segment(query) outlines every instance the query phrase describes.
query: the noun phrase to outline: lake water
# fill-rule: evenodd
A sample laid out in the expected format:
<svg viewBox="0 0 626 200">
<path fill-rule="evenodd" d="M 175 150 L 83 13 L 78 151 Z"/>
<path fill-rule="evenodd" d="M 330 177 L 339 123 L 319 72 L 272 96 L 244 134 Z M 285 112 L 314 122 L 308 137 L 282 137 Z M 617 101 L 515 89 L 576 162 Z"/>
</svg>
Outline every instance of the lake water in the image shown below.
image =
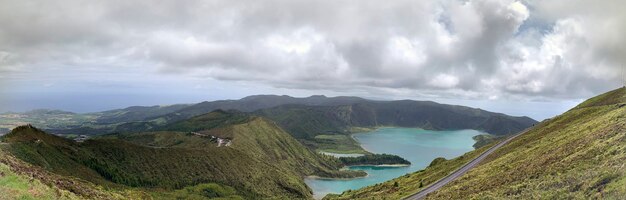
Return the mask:
<svg viewBox="0 0 626 200">
<path fill-rule="evenodd" d="M 340 193 L 346 190 L 352 190 L 379 183 L 413 172 L 423 169 L 429 165 L 432 160 L 438 157 L 442 157 L 449 159 L 459 156 L 473 149 L 472 145 L 476 142 L 471 137 L 484 133 L 474 130 L 438 131 L 434 131 L 412 128 L 381 128 L 371 132 L 354 134 L 354 138 L 359 142 L 364 149 L 373 153 L 384 153 L 398 155 L 408 160 L 412 163 L 409 167 L 389 167 L 367 166 L 355 166 L 349 168 L 355 170 L 363 170 L 368 173 L 368 177 L 347 180 L 337 179 L 316 179 L 308 178 L 304 180 L 312 190 L 316 199 L 319 199 L 329 193 Z"/>
</svg>

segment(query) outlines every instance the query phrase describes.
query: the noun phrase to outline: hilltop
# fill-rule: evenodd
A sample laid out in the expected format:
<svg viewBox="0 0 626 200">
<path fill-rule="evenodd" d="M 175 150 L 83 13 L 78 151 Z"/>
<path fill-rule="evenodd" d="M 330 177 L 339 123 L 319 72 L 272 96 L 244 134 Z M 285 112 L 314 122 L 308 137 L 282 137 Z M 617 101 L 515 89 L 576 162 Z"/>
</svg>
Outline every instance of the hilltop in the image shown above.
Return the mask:
<svg viewBox="0 0 626 200">
<path fill-rule="evenodd" d="M 378 102 L 374 101 L 357 103 L 349 105 L 329 106 L 287 105 L 258 110 L 254 114 L 266 117 L 275 121 L 288 132 L 305 144 L 314 149 L 340 153 L 364 153 L 352 137 L 346 136 L 351 133 L 365 131 L 380 127 L 390 126 L 395 127 L 414 127 L 433 130 L 450 130 L 471 129 L 483 131 L 490 134 L 500 136 L 518 132 L 538 122 L 528 117 L 514 117 L 473 108 L 426 102 L 405 100 L 401 101 Z"/>
<path fill-rule="evenodd" d="M 310 149 L 338 153 L 366 153 L 349 134 L 366 131 L 385 126 L 406 127 L 440 130 L 474 129 L 498 136 L 514 133 L 533 125 L 536 121 L 527 117 L 516 117 L 469 107 L 441 104 L 430 101 L 401 100 L 397 101 L 378 101 L 346 96 L 330 97 L 319 95 L 301 98 L 273 95 L 255 95 L 236 100 L 207 101 L 196 104 L 182 104 L 166 106 L 153 106 L 149 107 L 135 106 L 122 109 L 94 113 L 80 114 L 58 111 L 40 110 L 32 112 L 0 115 L 0 121 L 7 124 L 0 124 L 0 132 L 2 127 L 9 127 L 22 123 L 31 123 L 49 132 L 73 137 L 77 135 L 98 135 L 114 133 L 135 133 L 153 131 L 181 130 L 190 131 L 184 124 L 197 117 L 213 111 L 235 112 L 260 116 L 276 121 L 280 127 Z"/>
<path fill-rule="evenodd" d="M 517 198 L 521 199 L 554 198 L 571 198 L 575 199 L 598 198 L 618 199 L 626 195 L 626 169 L 623 162 L 626 158 L 626 88 L 619 88 L 588 100 L 560 115 L 539 124 L 501 148 L 497 150 L 479 165 L 460 178 L 429 195 L 427 199 Z M 338 195 L 327 196 L 326 199 L 396 199 L 405 197 L 416 192 L 446 175 L 478 155 L 493 143 L 452 160 L 440 160 L 423 170 L 383 183 Z"/>
<path fill-rule="evenodd" d="M 221 111 L 217 111 L 172 124 L 169 131 L 107 135 L 80 143 L 50 134 L 30 126 L 19 127 L 3 137 L 4 149 L 12 155 L 33 165 L 62 176 L 76 178 L 106 188 L 125 188 L 130 187 L 142 190 L 160 190 L 171 192 L 191 187 L 203 187 L 202 184 L 213 184 L 220 188 L 232 188 L 228 194 L 250 198 L 311 198 L 311 192 L 301 177 L 312 175 L 327 177 L 347 177 L 364 176 L 363 172 L 347 171 L 338 171 L 343 166 L 338 159 L 318 154 L 303 146 L 273 122 L 264 118 Z M 228 146 L 218 146 L 213 137 L 227 139 L 233 144 Z"/>
<path fill-rule="evenodd" d="M 461 106 L 448 105 L 427 101 L 402 100 L 398 101 L 378 101 L 349 96 L 329 97 L 318 95 L 302 98 L 293 97 L 284 95 L 255 95 L 236 100 L 229 100 L 207 101 L 195 104 L 181 104 L 165 106 L 134 106 L 126 108 L 100 112 L 82 114 L 53 110 L 38 110 L 22 113 L 6 113 L 0 116 L 0 121 L 30 123 L 45 130 L 51 130 L 61 133 L 79 133 L 83 132 L 92 134 L 97 133 L 115 132 L 117 126 L 127 123 L 143 122 L 153 127 L 184 120 L 216 110 L 236 110 L 242 112 L 258 112 L 265 113 L 259 110 L 286 106 L 278 109 L 290 108 L 289 105 L 296 105 L 314 109 L 321 107 L 345 107 L 362 108 L 364 112 L 375 111 L 377 116 L 382 119 L 377 124 L 388 124 L 400 126 L 423 126 L 427 128 L 432 124 L 432 128 L 449 129 L 457 128 L 451 122 L 443 122 L 443 118 L 459 114 L 459 116 L 480 116 L 486 124 L 480 127 L 477 121 L 474 127 L 483 129 L 494 134 L 505 134 L 535 121 L 526 117 L 511 117 L 503 114 L 493 113 L 478 109 Z M 498 117 L 515 123 L 513 127 L 495 128 L 490 127 L 486 117 Z M 445 111 L 447 115 L 430 118 L 414 119 L 411 118 L 423 116 L 431 111 Z M 395 112 L 402 111 L 403 107 L 413 110 L 408 113 L 396 116 Z M 375 124 L 363 124 L 367 125 L 377 125 Z M 370 115 L 363 118 L 370 118 Z"/>
</svg>

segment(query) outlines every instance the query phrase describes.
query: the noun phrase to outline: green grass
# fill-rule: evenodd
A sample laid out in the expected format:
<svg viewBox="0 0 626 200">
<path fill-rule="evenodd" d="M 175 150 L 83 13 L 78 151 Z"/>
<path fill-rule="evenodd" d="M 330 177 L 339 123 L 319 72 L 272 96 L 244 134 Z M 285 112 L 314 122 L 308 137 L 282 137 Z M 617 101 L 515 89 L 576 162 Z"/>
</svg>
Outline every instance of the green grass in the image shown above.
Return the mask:
<svg viewBox="0 0 626 200">
<path fill-rule="evenodd" d="M 168 131 L 160 131 L 156 132 L 133 133 L 117 134 L 112 134 L 95 137 L 95 139 L 118 139 L 130 142 L 135 144 L 152 147 L 163 148 L 210 148 L 217 145 L 216 141 L 211 140 L 209 137 L 200 136 L 189 133 L 191 132 Z"/>
<path fill-rule="evenodd" d="M 157 199 L 177 199 L 200 200 L 204 199 L 227 200 L 243 200 L 244 198 L 236 193 L 238 192 L 234 188 L 213 183 L 206 183 L 193 186 L 186 187 L 182 189 L 172 191 L 154 192 L 151 195 L 152 198 Z"/>
<path fill-rule="evenodd" d="M 48 129 L 67 128 L 75 126 L 81 125 L 97 118 L 97 116 L 88 114 L 78 114 L 66 112 L 50 110 L 38 110 L 24 113 L 0 113 L 0 128 L 6 128 L 11 129 L 20 125 L 31 124 L 35 125 L 39 127 Z"/>
<path fill-rule="evenodd" d="M 356 140 L 355 140 L 349 135 L 318 135 L 314 137 L 313 144 L 317 150 L 320 151 L 332 153 L 349 154 L 369 154 L 369 152 L 365 151 Z"/>
<path fill-rule="evenodd" d="M 357 190 L 348 190 L 339 195 L 330 194 L 323 199 L 338 199 L 342 200 L 361 199 L 400 199 L 417 192 L 421 190 L 426 186 L 444 177 L 455 170 L 479 155 L 494 144 L 490 144 L 478 149 L 467 153 L 454 159 L 448 160 L 441 158 L 436 159 L 425 169 L 396 178 L 386 182 L 370 186 Z"/>
<path fill-rule="evenodd" d="M 216 128 L 223 127 L 231 125 L 240 124 L 248 122 L 251 118 L 247 114 L 241 113 L 232 113 L 220 110 L 217 110 L 212 112 L 194 117 L 187 120 L 182 121 L 170 124 L 161 129 L 165 130 L 184 131 L 197 131 L 208 130 Z"/>
<path fill-rule="evenodd" d="M 234 188 L 215 183 L 206 183 L 187 187 L 177 190 L 168 190 L 156 188 L 131 188 L 120 185 L 113 187 L 104 187 L 100 185 L 96 185 L 70 176 L 61 176 L 49 172 L 39 167 L 33 166 L 18 159 L 0 148 L 0 195 L 0 199 L 108 199 L 106 200 L 118 199 L 205 199 L 209 198 L 214 199 L 231 199 L 236 200 L 245 198 L 240 196 Z M 8 144 L 2 144 L 4 148 Z"/>
<path fill-rule="evenodd" d="M 8 165 L 0 163 L 0 193 L 2 196 L 0 199 L 22 199 L 26 200 L 35 199 L 79 199 L 77 196 L 67 191 L 60 190 L 57 188 L 51 187 L 42 183 L 36 179 L 32 179 L 26 176 L 17 174 L 12 171 Z"/>
<path fill-rule="evenodd" d="M 429 195 L 426 199 L 622 199 L 626 194 L 626 168 L 624 162 L 626 158 L 626 92 L 623 87 L 591 99 L 563 114 L 541 123 L 493 153 L 479 165 L 460 178 Z M 419 185 L 426 186 L 463 165 L 494 143 L 490 144 L 449 161 L 443 161 L 422 171 L 417 172 L 380 184 L 334 196 L 328 196 L 327 199 L 398 199 L 417 192 L 421 189 Z"/>
<path fill-rule="evenodd" d="M 167 191 L 183 189 L 205 183 L 213 183 L 234 188 L 239 196 L 250 198 L 284 198 L 295 199 L 312 197 L 310 190 L 303 181 L 303 177 L 312 175 L 343 178 L 363 176 L 365 172 L 347 171 L 340 171 L 342 164 L 338 159 L 318 154 L 305 147 L 277 126 L 274 122 L 258 117 L 249 117 L 244 120 L 238 117 L 229 120 L 223 113 L 214 117 L 221 122 L 227 122 L 207 130 L 199 128 L 213 123 L 205 116 L 185 122 L 184 130 L 197 130 L 203 133 L 232 138 L 232 145 L 227 147 L 219 147 L 207 137 L 198 136 L 184 132 L 169 131 L 133 134 L 108 135 L 78 143 L 46 133 L 32 127 L 25 126 L 16 128 L 13 132 L 3 137 L 3 141 L 10 143 L 5 148 L 17 157 L 25 161 L 64 176 L 79 178 L 109 188 L 129 187 L 148 188 L 160 188 Z"/>
<path fill-rule="evenodd" d="M 527 199 L 546 198 L 571 198 L 575 199 L 604 198 L 612 199 L 626 196 L 626 185 L 624 180 L 626 176 L 626 169 L 623 164 L 626 159 L 626 106 L 624 106 L 624 89 L 618 89 L 591 99 L 571 110 L 548 121 L 541 124 L 497 151 L 481 165 L 450 185 L 433 194 L 431 198 L 492 198 L 501 197 Z"/>
<path fill-rule="evenodd" d="M 626 91 L 625 93 L 626 88 L 622 86 L 622 88 L 617 89 L 600 95 L 589 99 L 575 107 L 574 109 L 584 108 L 589 107 L 598 106 L 609 105 L 618 104 L 622 104 L 626 103 Z"/>
<path fill-rule="evenodd" d="M 348 166 L 361 165 L 410 165 L 411 163 L 400 156 L 387 154 L 371 154 L 355 157 L 344 157 L 338 158 L 342 163 Z"/>
</svg>

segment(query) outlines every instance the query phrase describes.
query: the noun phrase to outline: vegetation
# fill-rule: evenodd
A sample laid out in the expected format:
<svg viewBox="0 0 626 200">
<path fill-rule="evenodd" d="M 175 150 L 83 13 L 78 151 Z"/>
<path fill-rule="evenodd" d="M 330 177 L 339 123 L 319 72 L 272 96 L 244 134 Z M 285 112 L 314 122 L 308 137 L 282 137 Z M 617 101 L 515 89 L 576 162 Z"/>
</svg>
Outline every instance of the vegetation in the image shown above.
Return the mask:
<svg viewBox="0 0 626 200">
<path fill-rule="evenodd" d="M 213 183 L 206 184 L 201 184 L 193 186 L 186 187 L 182 189 L 176 190 L 169 192 L 152 192 L 151 197 L 155 199 L 177 199 L 196 200 L 209 199 L 232 200 L 243 200 L 244 198 L 238 195 L 236 190 L 234 188 Z"/>
<path fill-rule="evenodd" d="M 304 144 L 309 146 L 320 151 L 333 153 L 346 154 L 367 154 L 370 152 L 365 151 L 356 140 L 349 135 L 340 134 L 340 135 L 316 135 L 312 143 L 305 139 Z"/>
<path fill-rule="evenodd" d="M 341 194 L 330 194 L 323 198 L 326 200 L 331 199 L 351 200 L 352 199 L 401 199 L 411 194 L 418 192 L 426 186 L 444 177 L 471 160 L 494 144 L 491 144 L 475 150 L 453 159 L 449 160 L 442 158 L 435 158 L 428 167 L 422 170 L 412 173 L 381 183 L 370 186 L 357 190 L 352 190 L 346 191 Z"/>
<path fill-rule="evenodd" d="M 338 171 L 342 165 L 337 158 L 320 155 L 304 147 L 272 122 L 259 117 L 243 117 L 237 113 L 218 111 L 194 118 L 186 122 L 174 124 L 188 130 L 199 130 L 198 135 L 187 132 L 162 132 L 134 134 L 109 135 L 79 143 L 43 132 L 30 126 L 19 127 L 3 137 L 3 141 L 8 142 L 7 149 L 18 158 L 61 175 L 77 177 L 102 186 L 111 187 L 118 185 L 147 188 L 161 188 L 167 191 L 180 189 L 171 195 L 178 195 L 185 191 L 198 189 L 179 190 L 183 188 L 205 183 L 217 183 L 235 188 L 238 195 L 250 198 L 311 198 L 311 193 L 301 177 L 311 175 L 346 178 L 366 175 L 362 171 Z M 232 138 L 232 145 L 227 147 L 218 147 L 208 135 Z M 220 124 L 205 130 L 210 124 Z"/>
<path fill-rule="evenodd" d="M 502 136 L 498 136 L 487 134 L 480 134 L 482 135 L 477 135 L 472 138 L 477 142 L 472 146 L 476 149 L 477 149 L 483 146 L 487 145 L 496 141 L 499 141 L 505 138 L 506 136 L 507 135 Z"/>
<path fill-rule="evenodd" d="M 471 128 L 497 134 L 505 134 L 531 126 L 536 121 L 525 117 L 513 117 L 471 108 L 416 101 L 373 101 L 352 97 L 327 98 L 322 96 L 295 98 L 283 96 L 255 96 L 234 101 L 205 102 L 193 105 L 180 105 L 161 107 L 135 107 L 98 113 L 80 114 L 58 111 L 38 111 L 22 121 L 14 121 L 7 127 L 35 120 L 34 116 L 66 121 L 41 121 L 42 126 L 54 133 L 73 134 L 108 134 L 79 143 L 52 135 L 29 126 L 18 127 L 1 139 L 9 144 L 3 148 L 15 157 L 64 177 L 83 180 L 90 184 L 106 188 L 107 195 L 122 193 L 149 195 L 153 198 L 164 196 L 175 198 L 199 198 L 203 195 L 196 191 L 216 191 L 220 198 L 311 198 L 311 193 L 301 177 L 312 175 L 325 177 L 346 178 L 365 176 L 363 171 L 339 171 L 344 164 L 391 164 L 406 163 L 403 159 L 389 155 L 367 155 L 361 158 L 341 159 L 315 153 L 312 149 L 338 153 L 358 153 L 369 154 L 348 134 L 383 126 L 418 127 L 430 129 L 458 129 Z M 227 147 L 217 147 L 214 136 L 232 141 L 232 145 Z M 398 180 L 394 191 L 403 191 L 408 184 Z M 19 114 L 7 116 L 12 119 L 21 119 Z M 233 109 L 254 113 L 244 113 L 237 111 L 223 111 Z M 419 185 L 428 184 L 428 180 L 421 180 Z M 444 169 L 438 169 L 440 176 Z"/>
<path fill-rule="evenodd" d="M 74 128 L 97 118 L 97 115 L 84 115 L 68 112 L 56 110 L 48 110 L 40 109 L 22 113 L 16 113 L 12 112 L 0 114 L 0 129 L 4 130 L 8 129 L 8 131 L 4 131 L 0 130 L 0 133 L 5 133 L 10 131 L 12 129 L 20 125 L 33 124 L 39 127 L 47 129 L 65 129 Z"/>
<path fill-rule="evenodd" d="M 488 157 L 478 166 L 463 176 L 428 196 L 428 199 L 499 199 L 503 198 L 530 199 L 620 199 L 626 196 L 626 169 L 623 164 L 626 157 L 626 89 L 621 88 L 590 99 L 565 113 L 536 125 L 530 130 L 496 151 Z M 441 161 L 423 170 L 384 183 L 345 193 L 341 195 L 328 196 L 327 199 L 397 199 L 405 197 L 420 190 L 420 185 L 426 186 L 461 166 L 490 146 L 488 145 L 449 161 Z M 394 182 L 398 182 L 400 187 L 395 190 L 393 186 Z"/>
<path fill-rule="evenodd" d="M 3 143 L 0 146 L 0 190 L 3 196 L 0 199 L 8 198 L 6 199 L 149 199 L 146 193 L 138 190 L 134 190 L 127 188 L 112 188 L 106 189 L 103 187 L 69 176 L 62 176 L 55 174 L 36 166 L 31 165 L 23 161 L 16 158 L 6 151 L 10 145 Z"/>
<path fill-rule="evenodd" d="M 255 114 L 267 117 L 277 122 L 297 139 L 313 139 L 316 135 L 329 134 L 341 134 L 349 133 L 352 127 L 377 127 L 382 126 L 415 127 L 438 130 L 465 129 L 483 130 L 490 134 L 503 135 L 519 131 L 533 125 L 536 121 L 526 117 L 513 117 L 502 114 L 488 112 L 483 110 L 459 106 L 454 106 L 436 103 L 404 100 L 384 102 L 370 101 L 346 105 L 328 106 L 286 105 L 258 110 Z"/>
<path fill-rule="evenodd" d="M 336 138 L 329 140 L 318 135 L 347 135 L 364 128 L 370 130 L 376 127 L 386 126 L 407 127 L 417 127 L 436 130 L 465 129 L 482 130 L 495 135 L 505 135 L 517 132 L 533 125 L 536 121 L 526 117 L 513 117 L 472 108 L 439 104 L 432 102 L 408 101 L 391 101 L 387 102 L 369 101 L 345 105 L 327 106 L 293 105 L 286 105 L 263 109 L 254 112 L 254 114 L 266 117 L 275 121 L 284 129 L 301 142 L 314 149 L 339 153 L 357 153 L 360 149 L 351 145 L 351 138 L 340 139 Z"/>
<path fill-rule="evenodd" d="M 30 178 L 26 176 L 17 174 L 12 171 L 8 165 L 4 164 L 0 164 L 0 192 L 3 196 L 3 198 L 10 199 L 76 199 L 80 199 L 75 195 L 67 191 L 62 190 L 58 188 L 51 187 L 42 183 L 38 180 Z"/>
<path fill-rule="evenodd" d="M 93 114 L 99 117 L 94 121 L 99 124 L 112 124 L 129 122 L 136 121 L 144 121 L 156 117 L 168 114 L 185 108 L 191 105 L 181 104 L 175 104 L 177 105 L 159 106 L 152 106 L 148 107 L 142 106 L 134 106 L 122 109 L 118 109 L 101 112 Z"/>
<path fill-rule="evenodd" d="M 565 113 L 538 125 L 530 131 L 498 150 L 481 165 L 450 185 L 431 195 L 432 198 L 481 198 L 504 197 L 525 199 L 542 198 L 558 198 L 581 199 L 595 198 L 620 199 L 626 196 L 626 169 L 623 164 L 626 159 L 626 92 L 624 87 L 596 97 L 582 103 L 571 110 Z"/>
<path fill-rule="evenodd" d="M 161 129 L 167 130 L 186 131 L 196 131 L 208 130 L 216 128 L 224 127 L 232 125 L 241 124 L 248 122 L 251 118 L 247 114 L 241 113 L 234 111 L 227 112 L 222 110 L 215 110 L 215 111 L 186 120 L 167 125 Z"/>
<path fill-rule="evenodd" d="M 359 165 L 410 165 L 411 163 L 403 158 L 399 156 L 395 155 L 383 154 L 369 154 L 371 155 L 367 155 L 355 157 L 343 157 L 339 158 L 342 163 L 348 166 Z"/>
<path fill-rule="evenodd" d="M 8 146 L 5 143 L 0 150 L 0 191 L 3 195 L 0 199 L 109 199 L 204 199 L 210 198 L 215 199 L 243 199 L 243 197 L 239 196 L 234 188 L 214 183 L 208 183 L 191 186 L 176 190 L 167 190 L 152 188 L 131 188 L 120 185 L 114 185 L 114 187 L 104 187 L 69 176 L 61 176 L 51 173 L 46 170 L 31 165 L 15 158 L 2 149 Z"/>
</svg>

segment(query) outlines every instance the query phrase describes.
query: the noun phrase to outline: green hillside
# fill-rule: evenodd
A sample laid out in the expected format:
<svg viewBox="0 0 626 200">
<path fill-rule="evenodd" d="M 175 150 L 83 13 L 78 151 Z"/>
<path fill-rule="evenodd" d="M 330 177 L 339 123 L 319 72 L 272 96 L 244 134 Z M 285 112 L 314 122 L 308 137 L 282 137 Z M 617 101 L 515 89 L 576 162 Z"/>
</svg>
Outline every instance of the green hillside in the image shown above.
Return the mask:
<svg viewBox="0 0 626 200">
<path fill-rule="evenodd" d="M 347 177 L 362 176 L 364 172 L 344 171 L 337 171 L 342 165 L 337 159 L 315 153 L 306 148 L 281 129 L 273 122 L 260 117 L 245 116 L 221 111 L 207 114 L 171 126 L 200 132 L 198 133 L 169 131 L 135 134 L 109 135 L 79 143 L 49 134 L 29 126 L 18 127 L 3 137 L 3 141 L 9 144 L 5 147 L 12 155 L 25 161 L 60 175 L 79 178 L 107 188 L 130 187 L 165 191 L 160 193 L 175 195 L 182 191 L 186 194 L 190 191 L 202 190 L 193 187 L 215 187 L 200 184 L 214 183 L 223 188 L 227 186 L 232 187 L 237 195 L 249 198 L 311 198 L 311 192 L 301 177 L 312 175 L 331 177 Z M 232 145 L 219 147 L 209 135 L 232 139 Z M 224 193 L 232 196 L 232 191 Z"/>
<path fill-rule="evenodd" d="M 515 117 L 462 106 L 456 106 L 427 102 L 405 100 L 401 101 L 378 102 L 374 101 L 338 106 L 285 105 L 256 111 L 255 114 L 267 117 L 277 122 L 296 138 L 309 139 L 321 134 L 340 134 L 349 132 L 354 127 L 376 127 L 383 126 L 416 127 L 438 130 L 448 130 L 469 129 L 482 130 L 495 135 L 504 135 L 522 130 L 533 125 L 536 121 L 526 117 Z"/>
<path fill-rule="evenodd" d="M 0 191 L 2 195 L 0 199 L 46 199 L 53 200 L 62 199 L 66 200 L 79 199 L 104 199 L 108 200 L 121 199 L 153 199 L 157 200 L 164 199 L 207 199 L 240 200 L 244 198 L 239 196 L 234 188 L 214 183 L 208 183 L 191 186 L 176 190 L 169 190 L 145 188 L 131 188 L 121 185 L 115 185 L 115 187 L 104 187 L 70 176 L 61 176 L 50 172 L 40 167 L 32 165 L 16 158 L 4 150 L 7 144 L 3 143 L 0 149 Z"/>
<path fill-rule="evenodd" d="M 258 110 L 254 114 L 269 118 L 277 122 L 283 128 L 304 144 L 316 150 L 340 153 L 360 153 L 364 152 L 351 137 L 341 138 L 331 138 L 330 135 L 346 135 L 351 133 L 383 126 L 408 127 L 416 127 L 435 130 L 451 130 L 470 129 L 481 130 L 494 135 L 506 135 L 520 131 L 533 125 L 536 121 L 526 117 L 514 117 L 473 108 L 418 101 L 402 100 L 404 101 L 372 101 L 357 103 L 349 105 L 329 106 L 287 105 Z"/>
<path fill-rule="evenodd" d="M 584 199 L 593 198 L 620 199 L 626 196 L 626 169 L 624 163 L 626 159 L 626 89 L 620 88 L 587 100 L 569 111 L 537 125 L 528 132 L 512 141 L 495 152 L 479 165 L 460 178 L 454 181 L 428 196 L 429 199 L 494 199 L 509 198 L 526 199 Z M 329 196 L 328 199 L 397 199 L 415 193 L 428 184 L 441 177 L 429 178 L 434 174 L 439 173 L 448 174 L 489 146 L 488 145 L 456 159 L 441 162 L 424 170 L 377 185 L 354 191 L 347 192 L 339 196 Z M 394 182 L 398 182 L 398 187 L 394 188 Z"/>
<path fill-rule="evenodd" d="M 40 167 L 32 165 L 16 158 L 7 151 L 9 144 L 5 143 L 0 143 L 0 189 L 1 199 L 151 199 L 151 192 L 142 191 L 119 187 L 108 189 L 83 180 L 69 176 L 61 176 L 50 172 Z M 154 192 L 155 195 L 159 192 Z"/>
<path fill-rule="evenodd" d="M 494 135 L 504 135 L 521 130 L 537 122 L 527 117 L 514 117 L 473 108 L 435 103 L 436 102 L 407 100 L 395 101 L 376 101 L 364 99 L 357 97 L 336 97 L 314 96 L 298 98 L 288 96 L 266 95 L 255 95 L 236 100 L 223 100 L 186 105 L 156 106 L 147 107 L 137 106 L 101 112 L 81 114 L 50 110 L 38 110 L 22 113 L 6 113 L 0 114 L 0 129 L 12 128 L 18 125 L 31 124 L 56 134 L 88 134 L 92 135 L 114 133 L 141 132 L 163 130 L 163 126 L 179 122 L 217 110 L 236 110 L 242 112 L 252 113 L 267 117 L 279 123 L 281 127 L 305 144 L 316 149 L 318 145 L 323 145 L 312 139 L 318 135 L 343 134 L 349 132 L 354 128 L 372 128 L 382 126 L 417 127 L 437 130 L 470 129 L 482 130 Z M 353 148 L 348 151 L 362 151 L 359 149 Z"/>
</svg>

